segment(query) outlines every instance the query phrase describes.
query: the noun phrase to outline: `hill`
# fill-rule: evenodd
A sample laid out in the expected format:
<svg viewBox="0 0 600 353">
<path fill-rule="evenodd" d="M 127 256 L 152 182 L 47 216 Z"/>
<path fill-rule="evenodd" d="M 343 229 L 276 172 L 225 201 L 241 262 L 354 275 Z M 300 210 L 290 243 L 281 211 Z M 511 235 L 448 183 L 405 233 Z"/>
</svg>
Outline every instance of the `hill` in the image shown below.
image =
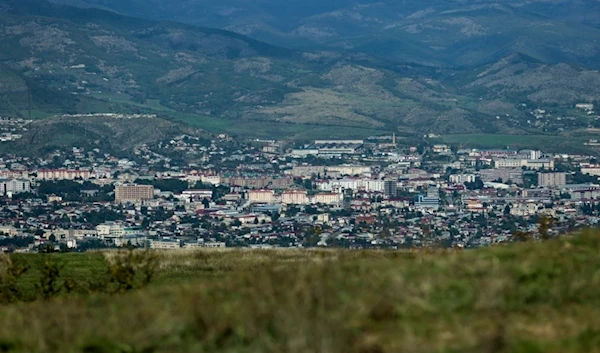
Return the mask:
<svg viewBox="0 0 600 353">
<path fill-rule="evenodd" d="M 124 294 L 62 294 L 52 299 L 0 306 L 0 345 L 5 352 L 158 352 L 190 351 L 217 352 L 541 352 L 581 353 L 597 352 L 600 345 L 599 257 L 600 239 L 596 231 L 542 243 L 515 244 L 471 251 L 435 250 L 406 252 L 386 251 L 270 250 L 206 250 L 156 253 L 158 269 L 149 287 Z M 33 254 L 11 255 L 12 262 L 31 267 L 16 283 L 24 298 L 34 299 L 36 284 L 48 264 L 63 264 L 56 285 L 68 280 L 82 281 L 101 279 L 108 267 L 102 256 L 114 259 L 116 254 L 88 253 L 84 254 Z"/>
<path fill-rule="evenodd" d="M 584 63 L 598 68 L 600 49 L 598 42 L 600 23 L 600 1 L 542 0 L 456 0 L 446 1 L 338 0 L 325 2 L 312 0 L 274 2 L 267 0 L 248 1 L 240 0 L 181 0 L 176 2 L 164 0 L 141 1 L 129 0 L 54 0 L 86 6 L 97 6 L 133 16 L 150 19 L 170 20 L 230 30 L 275 44 L 308 49 L 329 48 L 364 51 L 376 56 L 446 66 L 474 66 L 490 63 L 516 51 L 541 59 L 548 64 L 563 62 Z"/>
<path fill-rule="evenodd" d="M 35 116 L 44 116 L 60 113 L 154 113 L 167 118 L 181 120 L 192 126 L 253 136 L 287 137 L 314 128 L 326 135 L 348 130 L 353 136 L 393 132 L 412 136 L 423 133 L 531 133 L 531 128 L 523 124 L 529 113 L 515 108 L 524 101 L 533 105 L 549 103 L 568 106 L 595 98 L 598 73 L 580 65 L 550 64 L 523 54 L 510 54 L 495 63 L 471 69 L 444 69 L 414 64 L 404 64 L 363 54 L 331 51 L 304 52 L 277 47 L 230 32 L 169 22 L 155 22 L 128 17 L 98 9 L 61 6 L 38 0 L 0 0 L 0 88 L 7 92 L 0 101 L 0 114 L 28 116 L 30 104 Z M 498 121 L 495 116 L 509 111 L 514 118 L 509 122 Z M 491 69 L 505 64 L 507 60 L 517 69 Z"/>
<path fill-rule="evenodd" d="M 72 146 L 84 147 L 90 150 L 95 148 L 99 148 L 116 156 L 130 156 L 134 148 L 144 144 L 152 144 L 195 130 L 188 127 L 162 119 L 151 116 L 134 116 L 120 117 L 101 115 L 91 115 L 89 116 L 62 116 L 35 121 L 27 126 L 27 130 L 21 139 L 11 143 L 2 145 L 0 151 L 5 152 L 39 156 L 47 154 L 59 149 L 68 149 Z"/>
</svg>

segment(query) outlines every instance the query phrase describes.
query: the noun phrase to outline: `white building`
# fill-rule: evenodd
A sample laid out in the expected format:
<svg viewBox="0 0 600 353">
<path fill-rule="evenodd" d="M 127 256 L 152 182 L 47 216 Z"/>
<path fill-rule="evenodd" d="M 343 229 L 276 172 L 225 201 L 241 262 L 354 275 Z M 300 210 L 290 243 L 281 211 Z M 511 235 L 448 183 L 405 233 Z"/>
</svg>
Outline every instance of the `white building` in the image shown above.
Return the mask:
<svg viewBox="0 0 600 353">
<path fill-rule="evenodd" d="M 80 170 L 58 169 L 45 169 L 37 171 L 37 175 L 38 179 L 47 180 L 73 180 L 78 179 L 87 180 L 90 178 L 91 174 L 89 170 Z"/>
<path fill-rule="evenodd" d="M 281 202 L 284 204 L 307 204 L 310 202 L 309 201 L 306 190 L 286 190 L 288 191 L 283 192 L 281 196 Z"/>
<path fill-rule="evenodd" d="M 453 174 L 455 175 L 450 175 L 449 180 L 452 183 L 459 184 L 469 182 L 475 182 L 476 178 L 477 177 L 473 174 Z"/>
<path fill-rule="evenodd" d="M 275 199 L 274 192 L 273 190 L 266 190 L 262 189 L 264 190 L 252 190 L 248 191 L 247 196 L 248 194 L 248 200 L 253 203 L 273 203 Z"/>
<path fill-rule="evenodd" d="M 325 182 L 320 182 L 316 183 L 319 190 L 326 191 L 331 191 L 344 189 L 361 190 L 372 192 L 384 192 L 385 188 L 385 183 L 383 180 L 379 180 L 367 178 L 346 178 L 342 179 L 334 180 L 329 180 Z"/>
<path fill-rule="evenodd" d="M 225 248 L 227 243 L 223 242 L 199 242 L 195 243 L 186 243 L 183 248 L 189 249 L 210 248 Z"/>
<path fill-rule="evenodd" d="M 538 173 L 538 186 L 545 187 L 551 187 L 562 186 L 566 185 L 566 173 L 562 172 L 557 172 L 555 173 Z"/>
<path fill-rule="evenodd" d="M 129 233 L 127 228 L 122 225 L 118 223 L 112 222 L 107 222 L 96 226 L 97 235 L 101 239 L 106 239 L 122 237 Z"/>
<path fill-rule="evenodd" d="M 181 247 L 181 242 L 178 240 L 164 239 L 160 239 L 158 240 L 148 240 L 148 247 L 151 249 L 156 249 L 171 250 L 180 249 Z"/>
<path fill-rule="evenodd" d="M 446 145 L 442 144 L 438 144 L 433 146 L 433 152 L 436 153 L 447 153 L 451 152 L 450 148 Z"/>
<path fill-rule="evenodd" d="M 327 175 L 336 173 L 339 175 L 360 175 L 364 173 L 368 173 L 371 172 L 371 167 L 366 166 L 348 165 L 340 165 L 336 166 L 330 166 L 326 167 L 326 171 Z"/>
<path fill-rule="evenodd" d="M 213 190 L 193 190 L 189 189 L 191 190 L 183 190 L 182 195 L 189 199 L 201 200 L 202 199 L 212 199 L 213 194 Z"/>
<path fill-rule="evenodd" d="M 541 169 L 547 169 L 549 170 L 554 169 L 554 160 L 550 159 L 528 159 L 508 158 L 503 159 L 494 159 L 495 168 L 501 169 L 502 168 L 520 168 L 524 167 L 536 170 Z"/>
<path fill-rule="evenodd" d="M 600 166 L 587 166 L 581 168 L 581 173 L 583 174 L 587 174 L 593 176 L 600 176 Z"/>
<path fill-rule="evenodd" d="M 202 175 L 201 178 L 201 182 L 205 184 L 211 184 L 217 186 L 219 186 L 221 182 L 221 177 L 218 175 Z"/>
<path fill-rule="evenodd" d="M 0 179 L 0 194 L 4 195 L 11 194 L 27 192 L 31 192 L 31 183 L 29 180 L 21 179 Z"/>
<path fill-rule="evenodd" d="M 314 195 L 311 199 L 311 203 L 316 204 L 321 204 L 336 205 L 340 204 L 341 200 L 341 194 L 335 193 L 319 193 Z"/>
</svg>

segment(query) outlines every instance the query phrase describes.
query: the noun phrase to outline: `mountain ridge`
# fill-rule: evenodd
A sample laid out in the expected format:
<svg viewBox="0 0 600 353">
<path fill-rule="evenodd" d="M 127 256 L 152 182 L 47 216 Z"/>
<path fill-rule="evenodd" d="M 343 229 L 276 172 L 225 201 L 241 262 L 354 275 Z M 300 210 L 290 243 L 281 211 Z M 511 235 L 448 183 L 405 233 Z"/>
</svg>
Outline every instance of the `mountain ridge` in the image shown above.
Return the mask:
<svg viewBox="0 0 600 353">
<path fill-rule="evenodd" d="M 258 129 L 269 130 L 276 134 L 282 130 L 274 126 L 326 127 L 336 131 L 341 127 L 389 132 L 413 136 L 423 133 L 513 132 L 526 133 L 530 130 L 521 123 L 527 119 L 527 112 L 517 109 L 525 96 L 536 102 L 568 106 L 590 98 L 596 91 L 592 84 L 599 73 L 580 67 L 551 65 L 526 54 L 509 54 L 513 69 L 485 78 L 477 77 L 491 65 L 502 63 L 504 59 L 473 69 L 453 69 L 399 62 L 358 52 L 315 51 L 311 52 L 282 48 L 224 31 L 170 22 L 158 22 L 131 18 L 102 10 L 74 8 L 50 4 L 37 8 L 38 1 L 0 0 L 4 6 L 0 16 L 0 65 L 7 68 L 6 75 L 0 75 L 0 87 L 8 87 L 19 77 L 21 84 L 12 88 L 19 104 L 0 103 L 0 111 L 23 116 L 28 106 L 27 92 L 33 83 L 43 88 L 42 94 L 33 94 L 33 109 L 47 113 L 155 113 L 173 120 L 180 120 L 198 127 L 215 124 L 227 130 L 238 124 L 249 127 L 244 132 L 252 135 Z M 571 83 L 568 77 L 556 77 L 562 88 L 573 91 L 567 96 L 556 95 L 557 84 L 537 95 L 533 92 L 545 81 L 533 81 L 537 74 L 551 80 L 556 75 L 578 76 Z M 499 121 L 495 116 L 509 110 L 515 117 L 509 121 Z M 520 65 L 535 75 L 525 75 L 513 68 Z M 28 82 L 28 90 L 23 90 L 22 82 Z M 501 112 L 489 107 L 503 107 Z"/>
<path fill-rule="evenodd" d="M 289 1 L 276 4 L 263 0 L 250 3 L 238 0 L 211 1 L 183 0 L 175 2 L 163 0 L 154 0 L 149 3 L 132 0 L 83 0 L 84 6 L 98 6 L 140 18 L 167 19 L 193 24 L 226 29 L 274 44 L 309 50 L 326 49 L 364 51 L 372 55 L 407 61 L 448 67 L 465 66 L 474 67 L 489 63 L 512 53 L 508 51 L 496 56 L 493 41 L 502 41 L 520 46 L 534 55 L 538 55 L 548 64 L 563 63 L 565 58 L 574 63 L 585 61 L 588 66 L 598 67 L 600 60 L 600 43 L 596 41 L 591 49 L 595 54 L 578 55 L 578 50 L 591 44 L 582 38 L 593 31 L 596 40 L 600 32 L 600 2 L 596 1 L 497 0 L 431 1 L 425 2 L 413 0 L 395 1 L 351 0 L 335 0 L 326 4 L 312 0 L 301 2 Z M 424 50 L 439 34 L 430 31 L 436 28 L 452 33 L 458 43 L 471 50 L 477 47 L 486 59 L 463 58 L 459 50 L 448 47 L 446 51 Z M 519 44 L 519 38 L 514 33 L 528 33 L 534 24 L 541 32 L 546 26 L 560 26 L 557 30 L 534 38 L 530 42 Z M 500 9 L 511 16 L 503 16 L 481 10 Z M 417 25 L 433 27 L 420 33 L 410 29 Z M 403 55 L 398 49 L 416 50 L 416 55 Z M 511 33 L 501 34 L 509 25 L 515 28 Z M 446 43 L 448 36 L 441 35 L 441 43 Z M 477 42 L 477 31 L 485 40 Z M 390 29 L 397 28 L 403 29 L 390 34 Z M 481 13 L 472 13 L 478 7 Z M 380 45 L 367 45 L 372 42 Z"/>
</svg>

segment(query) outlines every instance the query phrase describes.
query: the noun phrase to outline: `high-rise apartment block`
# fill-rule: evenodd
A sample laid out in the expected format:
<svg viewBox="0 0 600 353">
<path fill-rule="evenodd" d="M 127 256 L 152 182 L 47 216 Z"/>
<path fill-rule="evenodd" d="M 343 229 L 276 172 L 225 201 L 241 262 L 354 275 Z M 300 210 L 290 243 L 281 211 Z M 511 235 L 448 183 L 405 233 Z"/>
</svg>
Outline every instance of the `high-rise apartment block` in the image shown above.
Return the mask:
<svg viewBox="0 0 600 353">
<path fill-rule="evenodd" d="M 115 186 L 115 202 L 119 203 L 129 202 L 134 203 L 153 199 L 154 194 L 154 190 L 153 186 L 149 185 L 143 185 L 130 184 L 126 185 Z"/>
<path fill-rule="evenodd" d="M 562 172 L 556 172 L 554 173 L 538 173 L 538 186 L 545 187 L 550 187 L 561 186 L 566 185 L 566 173 Z"/>
</svg>

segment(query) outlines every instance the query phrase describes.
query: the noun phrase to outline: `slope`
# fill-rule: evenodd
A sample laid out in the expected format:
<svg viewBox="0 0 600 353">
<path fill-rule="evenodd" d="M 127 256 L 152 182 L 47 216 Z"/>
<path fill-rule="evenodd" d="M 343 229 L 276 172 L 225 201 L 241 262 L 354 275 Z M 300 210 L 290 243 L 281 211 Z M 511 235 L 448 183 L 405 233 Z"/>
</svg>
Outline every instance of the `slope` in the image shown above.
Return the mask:
<svg viewBox="0 0 600 353">
<path fill-rule="evenodd" d="M 155 22 L 127 17 L 102 10 L 61 6 L 40 1 L 0 0 L 0 63 L 8 74 L 3 75 L 18 98 L 5 100 L 0 109 L 5 114 L 27 115 L 28 92 L 32 92 L 33 109 L 46 113 L 77 112 L 151 113 L 182 120 L 196 127 L 223 129 L 250 136 L 287 137 L 303 130 L 305 138 L 310 138 L 310 130 L 317 129 L 321 135 L 352 128 L 354 134 L 390 133 L 413 135 L 426 132 L 443 133 L 528 133 L 531 129 L 522 126 L 529 112 L 513 111 L 522 102 L 521 91 L 503 89 L 517 84 L 528 73 L 545 75 L 545 82 L 556 80 L 553 96 L 535 93 L 543 86 L 538 84 L 525 92 L 533 102 L 571 105 L 593 97 L 595 72 L 576 65 L 544 64 L 544 58 L 526 59 L 524 70 L 513 70 L 489 89 L 477 75 L 487 70 L 487 66 L 474 69 L 444 69 L 414 64 L 404 64 L 359 53 L 325 51 L 303 52 L 273 46 L 230 32 L 168 22 Z M 497 121 L 496 115 L 509 111 L 515 117 L 509 122 Z M 485 60 L 490 60 L 505 53 L 500 51 Z M 560 95 L 560 89 L 569 91 L 568 95 Z M 569 75 L 583 78 L 570 81 Z M 407 49 L 403 53 L 417 53 Z"/>
<path fill-rule="evenodd" d="M 542 59 L 547 63 L 557 63 L 566 60 L 598 66 L 600 2 L 593 0 L 456 0 L 446 1 L 338 0 L 325 2 L 313 0 L 301 1 L 278 1 L 260 0 L 251 2 L 242 0 L 181 0 L 176 2 L 164 0 L 141 1 L 133 0 L 77 0 L 87 6 L 98 6 L 133 16 L 154 19 L 166 19 L 230 30 L 275 44 L 312 49 L 320 48 L 351 49 L 389 58 L 448 66 L 476 65 L 491 62 L 517 48 Z"/>
<path fill-rule="evenodd" d="M 600 243 L 597 230 L 581 235 L 540 243 L 517 244 L 470 251 L 394 251 L 258 250 L 191 251 L 158 253 L 158 271 L 151 287 L 127 294 L 105 295 L 91 294 L 0 307 L 0 341 L 5 352 L 331 352 L 359 353 L 370 352 L 540 352 L 583 353 L 598 352 L 600 332 L 600 300 L 597 293 L 600 288 Z M 32 292 L 45 262 L 63 263 L 64 279 L 102 280 L 105 266 L 99 253 L 52 255 L 13 255 L 13 260 L 32 267 L 18 287 Z"/>
<path fill-rule="evenodd" d="M 44 156 L 57 150 L 68 149 L 73 146 L 83 147 L 89 150 L 96 148 L 120 157 L 132 156 L 134 148 L 146 144 L 153 144 L 186 133 L 196 133 L 194 129 L 162 119 L 146 115 L 133 115 L 125 117 L 102 115 L 98 114 L 85 116 L 61 116 L 35 121 L 29 125 L 22 138 L 9 144 L 0 145 L 0 151 L 10 153 L 29 156 Z"/>
<path fill-rule="evenodd" d="M 422 106 L 419 97 L 405 97 L 395 91 L 396 81 L 408 78 L 419 80 L 422 75 L 436 72 L 428 68 L 416 66 L 404 66 L 358 54 L 344 55 L 330 52 L 304 53 L 276 47 L 228 32 L 173 23 L 138 20 L 99 10 L 59 6 L 36 1 L 1 0 L 5 9 L 0 15 L 0 62 L 38 83 L 78 97 L 89 97 L 143 111 L 155 110 L 167 115 L 190 114 L 234 121 L 274 122 L 328 126 L 344 126 L 411 132 L 417 129 L 429 129 L 436 124 L 424 124 L 420 117 L 435 119 L 433 112 L 440 111 L 442 115 L 465 121 L 462 131 L 478 131 L 478 127 L 469 120 L 478 120 L 469 112 L 451 105 L 439 104 L 433 108 L 428 104 L 444 89 L 434 86 L 428 87 L 432 98 Z M 457 125 L 444 123 L 441 130 L 453 129 Z M 190 122 L 202 126 L 202 118 Z"/>
</svg>

